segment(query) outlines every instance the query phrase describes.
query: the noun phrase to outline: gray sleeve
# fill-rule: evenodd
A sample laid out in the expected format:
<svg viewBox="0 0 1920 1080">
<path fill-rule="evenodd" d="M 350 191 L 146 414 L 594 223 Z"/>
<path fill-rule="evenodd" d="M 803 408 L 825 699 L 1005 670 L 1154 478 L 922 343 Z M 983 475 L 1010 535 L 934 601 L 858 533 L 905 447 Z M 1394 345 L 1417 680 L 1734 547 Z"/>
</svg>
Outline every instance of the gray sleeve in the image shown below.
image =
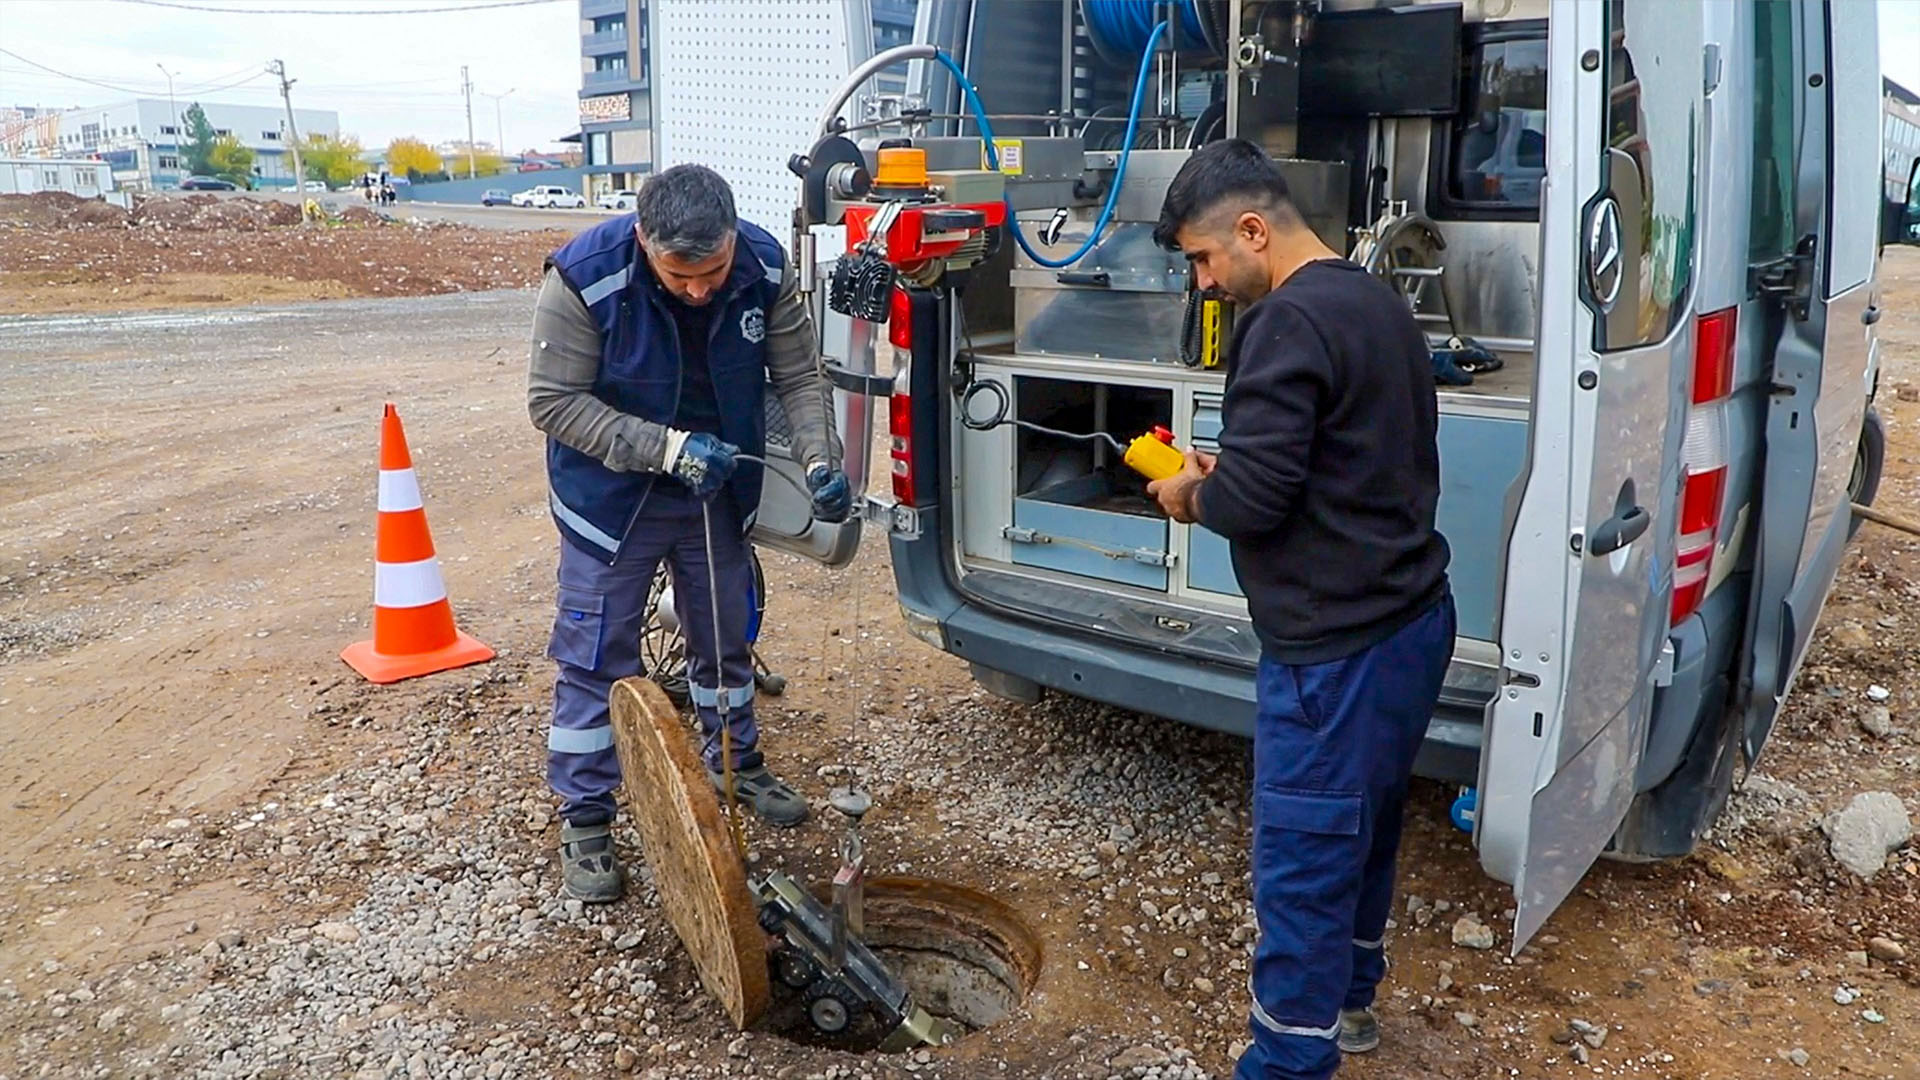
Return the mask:
<svg viewBox="0 0 1920 1080">
<path fill-rule="evenodd" d="M 665 427 L 619 411 L 591 393 L 601 360 L 601 335 L 582 299 L 567 286 L 556 271 L 548 270 L 537 300 L 530 354 L 528 381 L 528 411 L 535 427 L 558 442 L 604 462 L 612 470 L 630 472 L 662 472 L 667 441 Z"/>
<path fill-rule="evenodd" d="M 798 275 L 789 267 L 769 319 L 766 359 L 769 382 L 785 410 L 792 432 L 792 455 L 803 467 L 818 462 L 841 463 L 842 447 L 834 429 L 830 386 L 818 369 L 819 357 L 810 311 L 798 292 Z"/>
</svg>

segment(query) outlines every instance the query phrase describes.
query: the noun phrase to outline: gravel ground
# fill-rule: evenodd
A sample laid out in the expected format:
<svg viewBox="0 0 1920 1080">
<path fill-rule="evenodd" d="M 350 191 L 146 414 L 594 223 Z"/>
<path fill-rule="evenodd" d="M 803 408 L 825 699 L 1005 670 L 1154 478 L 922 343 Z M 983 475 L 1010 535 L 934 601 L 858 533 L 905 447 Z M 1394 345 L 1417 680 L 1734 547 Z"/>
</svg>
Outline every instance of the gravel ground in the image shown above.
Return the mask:
<svg viewBox="0 0 1920 1080">
<path fill-rule="evenodd" d="M 1248 751 L 1243 743 L 1075 700 L 1014 707 L 974 691 L 961 664 L 911 641 L 895 615 L 885 548 L 870 544 L 847 573 L 770 554 L 769 660 L 793 679 L 786 696 L 762 701 L 769 754 L 821 812 L 802 830 L 749 830 L 754 865 L 817 881 L 830 872 L 837 833 L 822 802 L 849 765 L 864 771 L 878 804 L 865 829 L 874 871 L 939 878 L 991 892 L 1020 911 L 1046 949 L 1039 980 L 1010 1020 L 941 1052 L 877 1060 L 726 1027 L 662 917 L 629 828 L 618 836 L 637 878 L 625 903 L 588 911 L 560 899 L 551 856 L 557 833 L 542 778 L 553 539 L 517 371 L 530 296 L 523 292 L 173 314 L 1 321 L 0 461 L 19 481 L 0 539 L 0 883 L 0 1077 L 494 1077 L 1058 1078 L 1224 1078 L 1246 1030 Z M 1920 853 L 1908 846 L 1866 883 L 1833 862 L 1818 823 L 1865 791 L 1886 791 L 1920 811 L 1920 544 L 1870 526 L 1846 560 L 1813 655 L 1764 760 L 1699 855 L 1662 866 L 1599 865 L 1528 949 L 1508 957 L 1511 891 L 1481 875 L 1469 839 L 1445 823 L 1448 789 L 1415 785 L 1381 1009 L 1387 1044 L 1341 1074 L 1369 1080 L 1614 1076 L 1682 1079 L 1919 1076 Z M 462 628 L 502 649 L 495 664 L 379 689 L 350 679 L 334 654 L 366 629 L 374 422 L 384 395 L 398 396 Z M 1920 508 L 1919 407 L 1884 394 L 1895 443 L 1882 503 L 1912 516 Z M 1920 261 L 1891 259 L 1889 389 L 1913 383 Z M 867 702 L 865 736 L 851 736 L 853 702 Z"/>
</svg>

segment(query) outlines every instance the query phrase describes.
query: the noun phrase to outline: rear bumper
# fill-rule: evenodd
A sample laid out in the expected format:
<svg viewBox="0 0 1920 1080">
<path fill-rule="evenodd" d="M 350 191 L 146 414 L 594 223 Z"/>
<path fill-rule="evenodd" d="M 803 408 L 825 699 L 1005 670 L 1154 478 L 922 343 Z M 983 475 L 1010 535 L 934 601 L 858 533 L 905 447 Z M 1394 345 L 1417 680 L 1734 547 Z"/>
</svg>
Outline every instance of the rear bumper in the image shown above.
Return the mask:
<svg viewBox="0 0 1920 1080">
<path fill-rule="evenodd" d="M 959 592 L 950 579 L 941 546 L 943 533 L 937 510 L 921 510 L 921 539 L 891 539 L 891 551 L 899 602 L 911 614 L 938 624 L 944 650 L 972 663 L 1072 695 L 1213 730 L 1251 738 L 1255 716 L 1254 671 L 1133 645 L 1123 639 L 1092 635 L 981 603 Z M 1480 706 L 1442 700 L 1415 765 L 1416 774 L 1452 783 L 1472 784 L 1476 781 L 1482 730 Z"/>
</svg>

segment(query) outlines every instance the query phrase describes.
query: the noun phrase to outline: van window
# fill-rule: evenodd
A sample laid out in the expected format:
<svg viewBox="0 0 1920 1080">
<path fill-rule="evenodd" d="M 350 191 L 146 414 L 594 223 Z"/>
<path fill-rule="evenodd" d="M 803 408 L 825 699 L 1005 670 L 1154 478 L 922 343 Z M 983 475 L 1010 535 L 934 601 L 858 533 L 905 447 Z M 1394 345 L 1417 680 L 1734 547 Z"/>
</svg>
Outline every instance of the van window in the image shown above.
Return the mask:
<svg viewBox="0 0 1920 1080">
<path fill-rule="evenodd" d="M 1754 166 L 1750 229 L 1750 263 L 1766 263 L 1790 254 L 1794 245 L 1797 109 L 1801 100 L 1793 55 L 1793 24 L 1798 15 L 1790 4 L 1756 3 L 1754 7 Z"/>
<path fill-rule="evenodd" d="M 1441 202 L 1456 211 L 1493 210 L 1539 212 L 1541 183 L 1546 173 L 1547 49 L 1545 23 L 1531 23 L 1484 30 L 1469 45 L 1461 111 L 1452 121 Z"/>
<path fill-rule="evenodd" d="M 1606 174 L 1609 190 L 1620 210 L 1623 285 L 1607 318 L 1596 322 L 1596 346 L 1604 351 L 1631 348 L 1663 341 L 1685 313 L 1691 283 L 1695 213 L 1695 145 L 1702 89 L 1699 60 L 1702 34 L 1698 7 L 1661 0 L 1610 0 L 1607 11 L 1612 44 L 1606 63 Z"/>
</svg>

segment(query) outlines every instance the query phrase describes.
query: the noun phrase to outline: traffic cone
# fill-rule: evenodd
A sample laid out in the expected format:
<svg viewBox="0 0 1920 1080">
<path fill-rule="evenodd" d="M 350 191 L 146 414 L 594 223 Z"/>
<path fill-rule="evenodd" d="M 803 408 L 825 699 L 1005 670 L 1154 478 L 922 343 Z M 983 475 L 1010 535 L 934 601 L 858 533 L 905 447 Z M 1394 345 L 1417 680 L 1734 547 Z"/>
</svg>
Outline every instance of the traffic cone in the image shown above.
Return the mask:
<svg viewBox="0 0 1920 1080">
<path fill-rule="evenodd" d="M 370 681 L 383 684 L 487 661 L 495 657 L 494 649 L 456 629 L 400 420 L 393 404 L 387 402 L 382 422 L 372 640 L 355 643 L 341 652 L 341 659 Z"/>
</svg>

